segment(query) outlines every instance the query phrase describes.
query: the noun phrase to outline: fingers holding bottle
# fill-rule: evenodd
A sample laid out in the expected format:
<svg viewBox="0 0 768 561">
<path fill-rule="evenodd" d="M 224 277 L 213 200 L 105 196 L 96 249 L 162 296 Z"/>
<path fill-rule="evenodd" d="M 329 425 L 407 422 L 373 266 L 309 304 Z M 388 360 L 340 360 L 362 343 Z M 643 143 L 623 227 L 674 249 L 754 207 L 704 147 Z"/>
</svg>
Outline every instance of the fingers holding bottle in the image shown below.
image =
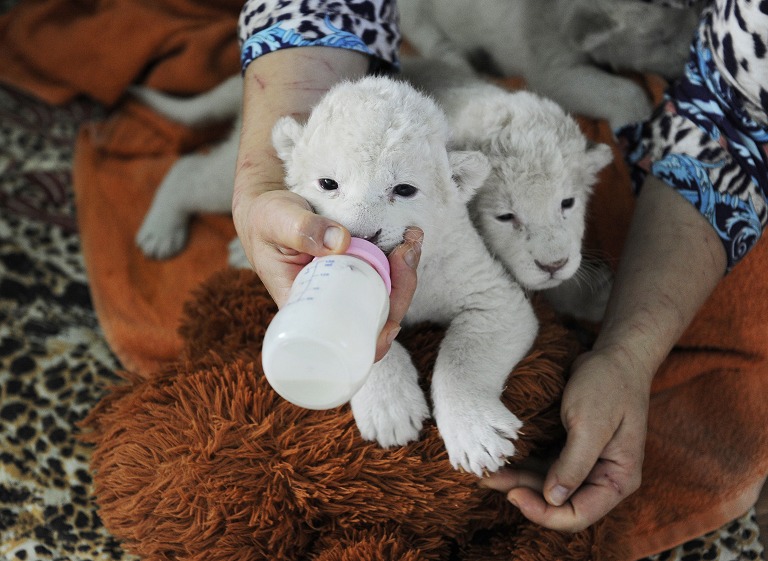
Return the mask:
<svg viewBox="0 0 768 561">
<path fill-rule="evenodd" d="M 403 242 L 390 253 L 389 258 L 392 286 L 392 290 L 390 294 L 390 310 L 388 318 L 378 338 L 376 354 L 376 361 L 380 360 L 387 352 L 400 330 L 400 325 L 410 305 L 417 286 L 417 269 L 421 254 L 421 249 L 424 233 L 419 227 L 413 227 L 405 230 Z"/>
</svg>

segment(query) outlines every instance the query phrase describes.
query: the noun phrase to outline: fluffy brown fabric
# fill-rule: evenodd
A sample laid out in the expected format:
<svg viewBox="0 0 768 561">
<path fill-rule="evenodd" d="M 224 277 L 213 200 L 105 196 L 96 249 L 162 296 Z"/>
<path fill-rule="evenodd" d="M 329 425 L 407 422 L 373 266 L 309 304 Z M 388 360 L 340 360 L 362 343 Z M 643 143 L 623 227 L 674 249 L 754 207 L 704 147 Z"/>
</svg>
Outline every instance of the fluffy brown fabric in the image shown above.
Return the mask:
<svg viewBox="0 0 768 561">
<path fill-rule="evenodd" d="M 101 515 L 110 529 L 124 540 L 127 548 L 148 560 L 174 559 L 205 560 L 242 559 L 352 561 L 461 559 L 465 560 L 504 559 L 614 559 L 613 545 L 602 526 L 572 536 L 533 527 L 498 495 L 478 488 L 474 476 L 453 471 L 436 428 L 430 423 L 419 442 L 400 448 L 385 450 L 361 440 L 348 406 L 328 411 L 310 411 L 293 406 L 277 396 L 265 381 L 260 366 L 260 340 L 276 308 L 254 273 L 229 271 L 214 275 L 186 308 L 182 333 L 185 343 L 183 360 L 151 377 L 135 377 L 129 385 L 117 389 L 90 415 L 91 438 L 97 445 L 93 459 Z M 533 352 L 511 375 L 504 399 L 526 423 L 519 446 L 520 458 L 541 453 L 563 438 L 557 407 L 566 369 L 580 348 L 572 335 L 541 310 L 547 320 Z M 427 380 L 443 330 L 424 324 L 400 335 Z"/>
</svg>

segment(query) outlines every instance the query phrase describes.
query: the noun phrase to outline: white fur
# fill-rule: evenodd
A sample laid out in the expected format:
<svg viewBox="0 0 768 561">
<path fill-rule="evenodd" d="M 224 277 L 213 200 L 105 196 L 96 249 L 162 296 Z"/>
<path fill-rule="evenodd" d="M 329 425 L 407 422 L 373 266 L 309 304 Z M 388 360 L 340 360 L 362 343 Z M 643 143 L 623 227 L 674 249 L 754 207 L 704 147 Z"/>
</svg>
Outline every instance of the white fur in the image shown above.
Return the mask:
<svg viewBox="0 0 768 561">
<path fill-rule="evenodd" d="M 665 8 L 634 0 L 482 0 L 482 8 L 468 0 L 399 0 L 402 29 L 407 38 L 424 54 L 466 64 L 464 58 L 479 49 L 489 52 L 493 63 L 505 75 L 525 75 L 531 88 L 556 101 L 572 112 L 608 119 L 613 128 L 645 117 L 650 109 L 649 102 L 641 89 L 631 81 L 604 71 L 595 65 L 658 72 L 671 77 L 679 73 L 687 56 L 687 45 L 698 17 L 698 6 L 687 10 Z M 230 207 L 240 126 L 238 122 L 218 149 L 184 156 L 177 161 L 156 192 L 155 200 L 137 236 L 137 243 L 146 255 L 156 258 L 168 258 L 181 250 L 186 242 L 189 217 L 199 211 L 227 212 Z M 242 86 L 239 76 L 234 76 L 209 92 L 192 98 L 180 99 L 145 88 L 132 88 L 131 92 L 156 110 L 176 121 L 195 126 L 236 116 L 240 107 Z M 235 242 L 230 258 L 232 265 L 248 266 L 242 250 Z"/>
<path fill-rule="evenodd" d="M 466 65 L 411 58 L 403 61 L 405 77 L 440 100 L 454 131 L 454 146 L 482 150 L 491 162 L 492 173 L 471 204 L 475 222 L 490 249 L 528 290 L 548 289 L 546 294 L 560 312 L 595 321 L 601 319 L 611 285 L 609 268 L 596 260 L 579 267 L 585 213 L 592 181 L 588 166 L 600 167 L 600 160 L 609 157 L 605 145 L 588 145 L 573 121 L 556 104 L 526 92 L 510 93 L 479 79 Z M 133 88 L 133 93 L 165 116 L 195 127 L 237 114 L 238 118 L 228 138 L 208 151 L 184 155 L 172 167 L 158 189 L 152 205 L 137 236 L 137 243 L 148 256 L 167 259 L 185 245 L 189 220 L 194 212 L 228 212 L 231 202 L 239 128 L 241 78 L 235 76 L 209 92 L 190 98 L 176 98 L 144 88 Z M 229 246 L 229 264 L 241 268 L 251 268 L 237 237 Z M 568 262 L 554 274 L 548 274 L 535 263 L 550 264 L 564 259 Z M 513 211 L 526 228 L 495 219 Z M 567 192 L 575 199 L 574 207 L 561 214 L 558 210 Z"/>
<path fill-rule="evenodd" d="M 287 186 L 310 202 L 316 211 L 345 225 L 354 236 L 373 238 L 385 252 L 400 244 L 407 226 L 420 226 L 425 233 L 419 269 L 419 284 L 404 322 L 434 321 L 449 325 L 435 364 L 432 382 L 433 413 L 453 466 L 479 474 L 497 470 L 514 451 L 513 441 L 522 423 L 499 400 L 507 375 L 529 350 L 537 331 L 537 320 L 523 291 L 491 256 L 471 222 L 466 205 L 489 171 L 486 157 L 475 151 L 447 151 L 448 125 L 436 104 L 404 83 L 384 78 L 369 78 L 335 87 L 313 111 L 305 126 L 286 116 L 276 124 L 273 135 L 275 147 L 285 163 Z M 388 354 L 373 367 L 369 380 L 350 402 L 362 436 L 386 446 L 401 445 L 416 439 L 429 410 L 417 381 L 417 372 L 404 348 L 396 341 Z M 333 179 L 339 187 L 333 190 L 323 189 L 320 179 Z M 403 197 L 396 186 L 406 184 L 417 190 Z"/>
<path fill-rule="evenodd" d="M 426 57 L 456 61 L 465 59 L 481 51 L 489 56 L 496 71 L 506 76 L 524 76 L 531 90 L 553 99 L 571 112 L 608 120 L 613 128 L 643 119 L 650 113 L 651 105 L 642 89 L 630 80 L 604 70 L 603 66 L 618 69 L 655 72 L 671 77 L 681 75 L 688 56 L 688 49 L 698 18 L 698 8 L 676 9 L 653 5 L 637 0 L 483 0 L 479 3 L 471 0 L 399 0 L 401 28 L 405 37 Z"/>
<path fill-rule="evenodd" d="M 155 193 L 151 206 L 136 236 L 136 243 L 147 256 L 159 259 L 169 258 L 179 252 L 186 244 L 190 219 L 194 214 L 202 212 L 217 213 L 229 213 L 231 208 L 238 143 L 239 120 L 232 132 L 224 141 L 211 147 L 209 151 L 186 154 L 177 160 L 166 175 Z"/>
<path fill-rule="evenodd" d="M 204 212 L 226 213 L 231 211 L 235 169 L 241 124 L 240 108 L 242 96 L 242 81 L 238 74 L 230 78 L 215 88 L 200 95 L 188 98 L 178 98 L 148 88 L 136 87 L 131 88 L 131 93 L 165 117 L 189 126 L 203 126 L 235 118 L 233 127 L 225 139 L 208 150 L 186 154 L 177 160 L 170 169 L 157 189 L 150 208 L 136 236 L 136 242 L 144 254 L 151 258 L 162 259 L 171 257 L 180 251 L 186 244 L 190 219 L 195 213 Z M 250 266 L 239 242 L 236 238 L 230 247 L 230 263 L 243 268 Z"/>
<path fill-rule="evenodd" d="M 201 94 L 189 97 L 176 97 L 150 88 L 139 86 L 133 86 L 128 89 L 131 94 L 163 115 L 175 121 L 191 127 L 199 127 L 215 123 L 224 122 L 233 118 L 237 115 L 240 109 L 242 98 L 242 80 L 239 74 L 232 76 L 212 89 Z"/>
<path fill-rule="evenodd" d="M 599 171 L 613 159 L 610 146 L 589 142 L 575 121 L 555 102 L 526 91 L 510 92 L 479 78 L 465 68 L 430 59 L 406 59 L 403 65 L 404 74 L 410 81 L 436 98 L 446 114 L 453 133 L 452 147 L 465 150 L 480 150 L 491 163 L 491 173 L 470 204 L 473 220 L 493 255 L 507 267 L 519 283 L 529 290 L 551 289 L 559 310 L 590 319 L 599 319 L 595 309 L 605 305 L 610 282 L 604 282 L 606 275 L 593 272 L 594 264 L 582 266 L 582 243 L 589 199 Z M 560 286 L 563 282 L 582 286 Z M 590 288 L 597 290 L 589 296 Z"/>
</svg>

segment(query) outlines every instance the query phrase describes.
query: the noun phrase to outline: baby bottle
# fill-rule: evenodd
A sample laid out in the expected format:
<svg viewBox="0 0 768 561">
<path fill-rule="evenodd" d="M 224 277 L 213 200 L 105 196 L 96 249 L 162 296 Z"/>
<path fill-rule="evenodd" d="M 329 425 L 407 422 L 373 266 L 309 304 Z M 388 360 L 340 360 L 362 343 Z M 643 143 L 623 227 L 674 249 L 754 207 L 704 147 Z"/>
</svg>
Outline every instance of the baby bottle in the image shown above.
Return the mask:
<svg viewBox="0 0 768 561">
<path fill-rule="evenodd" d="M 345 403 L 362 387 L 374 362 L 376 341 L 389 313 L 390 272 L 387 258 L 378 247 L 364 239 L 353 238 L 346 254 L 316 258 L 302 269 L 293 283 L 288 300 L 275 316 L 266 331 L 262 349 L 262 364 L 266 378 L 276 392 L 286 400 L 309 409 L 329 409 Z"/>
</svg>

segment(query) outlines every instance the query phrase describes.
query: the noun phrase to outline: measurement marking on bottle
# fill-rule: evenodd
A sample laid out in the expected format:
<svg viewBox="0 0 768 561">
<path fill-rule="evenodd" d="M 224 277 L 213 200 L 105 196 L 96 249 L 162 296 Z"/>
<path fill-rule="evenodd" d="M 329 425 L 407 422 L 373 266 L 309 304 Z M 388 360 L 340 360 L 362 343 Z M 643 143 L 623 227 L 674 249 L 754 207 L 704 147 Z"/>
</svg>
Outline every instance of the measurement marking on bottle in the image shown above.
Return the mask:
<svg viewBox="0 0 768 561">
<path fill-rule="evenodd" d="M 317 286 L 318 277 L 329 277 L 331 273 L 323 270 L 324 269 L 332 268 L 336 262 L 334 259 L 329 259 L 322 262 L 322 269 L 319 262 L 314 261 L 302 270 L 297 280 L 301 291 L 288 301 L 286 305 L 309 300 L 315 300 L 311 292 L 317 292 L 321 290 L 321 286 Z"/>
</svg>

